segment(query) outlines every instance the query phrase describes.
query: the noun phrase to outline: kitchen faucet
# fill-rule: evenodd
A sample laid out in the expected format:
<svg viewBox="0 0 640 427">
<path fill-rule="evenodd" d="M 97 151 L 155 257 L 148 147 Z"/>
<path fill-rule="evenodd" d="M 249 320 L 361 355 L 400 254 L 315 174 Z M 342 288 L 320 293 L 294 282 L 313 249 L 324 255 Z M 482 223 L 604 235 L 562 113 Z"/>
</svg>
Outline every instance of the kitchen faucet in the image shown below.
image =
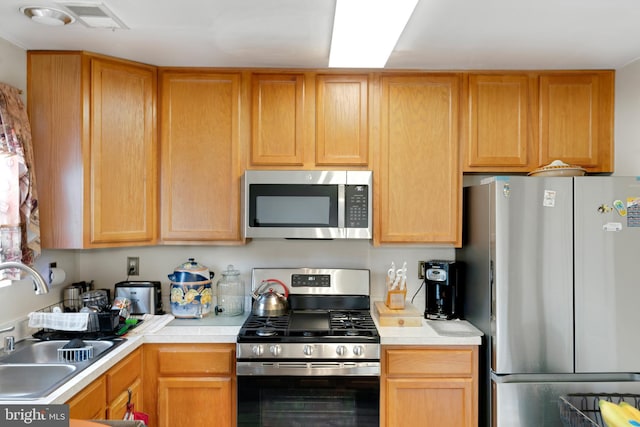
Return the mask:
<svg viewBox="0 0 640 427">
<path fill-rule="evenodd" d="M 35 286 L 35 294 L 44 294 L 49 292 L 49 288 L 45 280 L 41 274 L 34 269 L 20 262 L 9 261 L 7 262 L 0 262 L 0 271 L 5 269 L 16 268 L 21 270 L 31 275 Z"/>
</svg>

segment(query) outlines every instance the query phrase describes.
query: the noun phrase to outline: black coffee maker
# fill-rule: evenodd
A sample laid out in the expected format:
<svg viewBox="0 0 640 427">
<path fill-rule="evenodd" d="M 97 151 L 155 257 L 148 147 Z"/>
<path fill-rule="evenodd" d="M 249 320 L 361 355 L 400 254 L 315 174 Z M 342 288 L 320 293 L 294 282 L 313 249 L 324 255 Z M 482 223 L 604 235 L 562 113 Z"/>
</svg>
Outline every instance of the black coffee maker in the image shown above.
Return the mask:
<svg viewBox="0 0 640 427">
<path fill-rule="evenodd" d="M 426 290 L 425 309 L 424 318 L 432 320 L 447 320 L 462 317 L 462 305 L 461 290 L 458 281 L 458 265 L 453 261 L 432 260 L 425 263 L 425 282 Z"/>
</svg>

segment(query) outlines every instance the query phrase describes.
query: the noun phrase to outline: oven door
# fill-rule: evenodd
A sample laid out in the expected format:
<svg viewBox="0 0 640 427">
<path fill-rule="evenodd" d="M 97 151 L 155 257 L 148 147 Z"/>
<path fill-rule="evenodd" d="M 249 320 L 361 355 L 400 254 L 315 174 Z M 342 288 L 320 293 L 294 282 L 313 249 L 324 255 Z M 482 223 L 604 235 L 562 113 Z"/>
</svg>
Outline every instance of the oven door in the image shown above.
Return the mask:
<svg viewBox="0 0 640 427">
<path fill-rule="evenodd" d="M 290 426 L 319 427 L 334 426 L 357 427 L 379 426 L 379 396 L 380 392 L 379 363 L 371 362 L 359 372 L 348 367 L 345 375 L 339 374 L 342 368 L 320 366 L 316 368 L 304 367 L 304 363 L 290 362 L 280 362 L 276 364 L 265 363 L 266 367 L 261 374 L 242 375 L 247 370 L 239 368 L 237 380 L 238 399 L 237 426 L 285 427 Z M 374 367 L 377 363 L 377 375 Z"/>
</svg>

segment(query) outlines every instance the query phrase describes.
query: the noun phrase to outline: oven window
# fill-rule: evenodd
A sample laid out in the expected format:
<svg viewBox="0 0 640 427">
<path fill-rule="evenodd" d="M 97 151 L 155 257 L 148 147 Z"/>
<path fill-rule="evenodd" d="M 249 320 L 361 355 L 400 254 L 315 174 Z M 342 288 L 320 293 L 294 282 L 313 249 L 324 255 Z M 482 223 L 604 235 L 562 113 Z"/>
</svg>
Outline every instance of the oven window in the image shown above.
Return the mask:
<svg viewBox="0 0 640 427">
<path fill-rule="evenodd" d="M 316 377 L 264 376 L 238 376 L 238 412 L 237 416 L 238 426 L 255 427 L 330 427 L 334 426 L 347 427 L 370 427 L 379 425 L 379 377 Z"/>
<path fill-rule="evenodd" d="M 337 185 L 305 185 L 291 184 L 283 185 L 261 184 L 255 184 L 250 187 L 249 223 L 253 227 L 336 227 L 338 222 L 337 213 Z"/>
</svg>

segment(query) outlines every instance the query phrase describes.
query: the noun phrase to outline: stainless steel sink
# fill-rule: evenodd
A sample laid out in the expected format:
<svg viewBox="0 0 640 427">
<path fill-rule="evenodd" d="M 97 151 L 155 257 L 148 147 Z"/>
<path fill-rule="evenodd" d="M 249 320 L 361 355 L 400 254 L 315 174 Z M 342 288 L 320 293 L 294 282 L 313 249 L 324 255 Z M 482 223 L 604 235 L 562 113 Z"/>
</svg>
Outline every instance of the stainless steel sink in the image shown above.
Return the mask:
<svg viewBox="0 0 640 427">
<path fill-rule="evenodd" d="M 19 363 L 28 364 L 55 363 L 73 361 L 68 358 L 60 358 L 58 350 L 63 348 L 69 341 L 67 340 L 53 340 L 51 341 L 34 341 L 26 343 L 24 346 L 17 347 L 15 351 L 5 357 L 0 358 L 0 363 Z M 91 347 L 92 359 L 96 359 L 122 341 L 100 340 L 82 340 L 86 347 Z M 82 348 L 77 350 L 82 353 Z M 69 350 L 61 354 L 68 353 Z"/>
<path fill-rule="evenodd" d="M 62 358 L 58 350 L 64 347 L 71 340 L 52 340 L 48 341 L 26 340 L 16 344 L 16 350 L 10 353 L 0 353 L 0 400 L 26 400 L 44 397 L 127 340 L 120 338 L 111 340 L 83 340 L 82 347 L 63 351 Z M 80 357 L 76 357 L 79 353 Z"/>
<path fill-rule="evenodd" d="M 7 400 L 36 399 L 40 397 L 45 396 L 54 390 L 76 374 L 78 370 L 77 366 L 69 364 L 9 364 L 5 365 L 0 365 L 0 400 Z"/>
</svg>

